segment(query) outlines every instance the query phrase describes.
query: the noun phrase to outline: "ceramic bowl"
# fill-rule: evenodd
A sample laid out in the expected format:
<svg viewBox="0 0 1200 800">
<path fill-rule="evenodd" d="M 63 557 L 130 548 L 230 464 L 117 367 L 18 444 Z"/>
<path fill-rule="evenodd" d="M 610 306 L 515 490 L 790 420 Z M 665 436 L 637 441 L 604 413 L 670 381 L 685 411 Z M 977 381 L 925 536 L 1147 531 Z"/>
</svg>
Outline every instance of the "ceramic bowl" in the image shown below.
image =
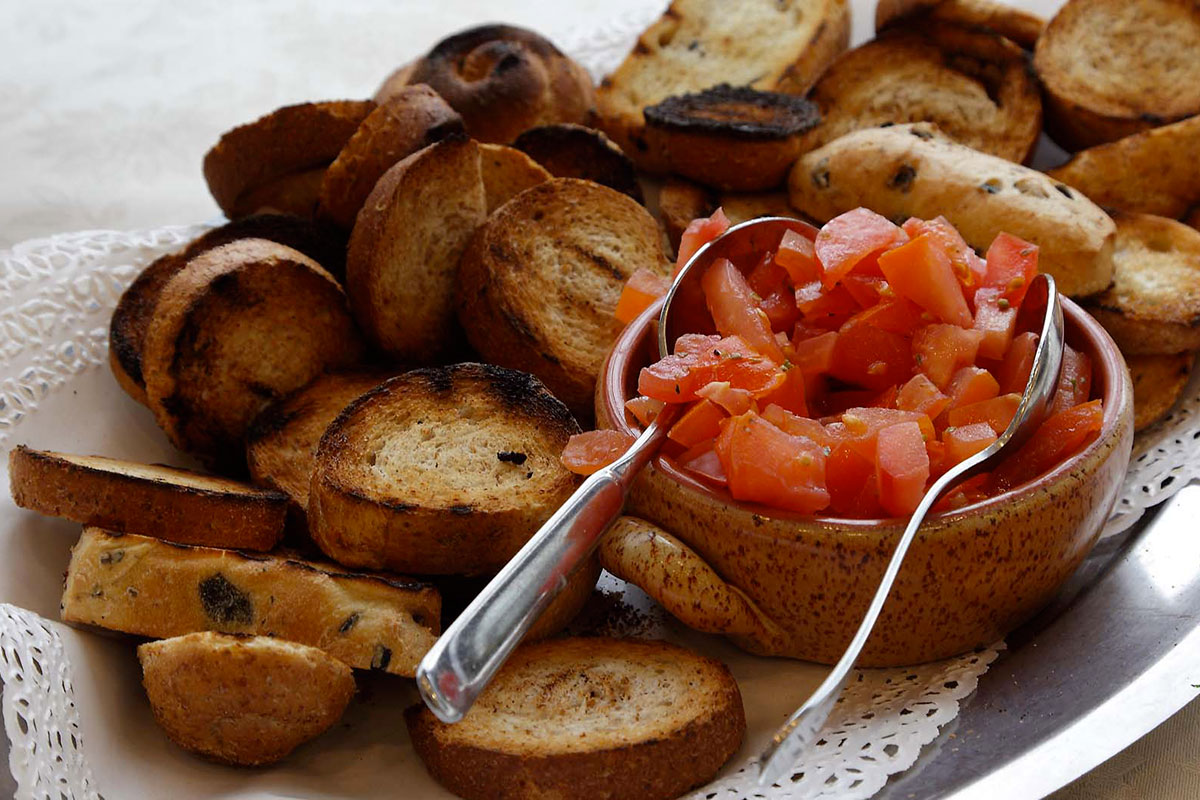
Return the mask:
<svg viewBox="0 0 1200 800">
<path fill-rule="evenodd" d="M 728 492 L 693 479 L 665 459 L 656 458 L 637 480 L 625 509 L 668 533 L 647 526 L 633 547 L 610 542 L 600 550 L 604 567 L 638 585 L 692 627 L 727 634 L 739 646 L 754 653 L 834 663 L 848 644 L 879 582 L 907 520 L 836 519 L 800 515 L 732 499 Z M 1078 453 L 1035 480 L 984 501 L 927 519 L 916 537 L 859 663 L 865 666 L 895 666 L 945 658 L 996 642 L 1045 604 L 1093 546 L 1107 518 L 1126 473 L 1132 441 L 1132 391 L 1123 358 L 1107 333 L 1072 301 L 1063 301 L 1068 344 L 1090 356 L 1093 364 L 1093 396 L 1104 399 L 1103 425 L 1098 437 Z M 597 425 L 633 433 L 640 431 L 624 411 L 624 401 L 635 395 L 638 371 L 655 357 L 656 306 L 627 326 L 607 359 L 596 394 Z"/>
</svg>

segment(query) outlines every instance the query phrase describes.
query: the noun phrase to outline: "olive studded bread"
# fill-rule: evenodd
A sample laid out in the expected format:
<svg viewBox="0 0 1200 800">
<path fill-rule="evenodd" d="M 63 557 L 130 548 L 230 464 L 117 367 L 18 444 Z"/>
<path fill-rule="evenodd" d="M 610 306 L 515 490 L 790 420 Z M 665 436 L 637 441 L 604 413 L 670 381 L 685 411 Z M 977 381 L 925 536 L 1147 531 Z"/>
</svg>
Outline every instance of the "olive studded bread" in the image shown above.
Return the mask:
<svg viewBox="0 0 1200 800">
<path fill-rule="evenodd" d="M 317 648 L 267 636 L 241 636 L 210 632 L 199 632 L 139 645 L 138 656 L 143 672 L 143 683 L 156 720 L 172 741 L 189 751 L 222 763 L 244 766 L 260 766 L 280 761 L 298 746 L 331 728 L 340 718 L 355 693 L 355 684 L 351 668 Z"/>
<path fill-rule="evenodd" d="M 532 376 L 492 365 L 460 364 L 411 371 L 382 384 L 353 401 L 326 430 L 316 454 L 308 505 L 309 528 L 314 541 L 328 556 L 343 564 L 424 574 L 488 574 L 497 571 L 571 494 L 577 481 L 557 460 L 569 437 L 580 430 L 567 409 Z"/>
<path fill-rule="evenodd" d="M 578 124 L 561 123 L 535 127 L 524 132 L 514 140 L 513 146 L 528 155 L 544 167 L 555 177 L 570 177 L 590 180 L 629 195 L 638 202 L 644 200 L 634 164 L 617 144 L 601 131 Z"/>
<path fill-rule="evenodd" d="M 166 638 L 206 630 L 277 637 L 319 648 L 353 668 L 379 670 L 411 677 L 419 660 L 433 643 L 440 628 L 440 598 L 434 587 L 405 578 L 348 572 L 344 568 L 271 555 L 175 544 L 131 534 L 120 535 L 87 526 L 72 551 L 61 607 L 61 619 L 154 638 Z"/>
<path fill-rule="evenodd" d="M 1176 354 L 1128 356 L 1127 360 L 1134 394 L 1134 427 L 1135 433 L 1149 427 L 1167 415 L 1187 387 L 1196 357 L 1194 352 L 1190 351 Z"/>
<path fill-rule="evenodd" d="M 1006 37 L 1027 50 L 1032 50 L 1045 25 L 1044 19 L 1027 11 L 997 0 L 878 0 L 875 13 L 875 26 L 877 34 L 894 25 L 903 24 L 922 26 L 928 21 L 950 23 L 967 29 L 987 32 Z"/>
<path fill-rule="evenodd" d="M 1039 246 L 1039 267 L 1054 277 L 1061 292 L 1078 297 L 1104 291 L 1112 281 L 1114 224 L 1107 214 L 1079 192 L 1036 171 L 955 143 L 927 122 L 859 130 L 839 138 L 799 159 L 788 180 L 791 205 L 821 222 L 862 205 L 899 223 L 911 216 L 922 218 L 945 216 L 977 251 L 984 252 L 998 233 L 1005 231 Z"/>
<path fill-rule="evenodd" d="M 412 743 L 431 775 L 450 791 L 468 800 L 535 798 L 631 800 L 668 800 L 710 780 L 739 747 L 746 725 L 738 686 L 723 664 L 670 643 L 629 639 L 566 638 L 525 645 L 514 652 L 460 723 L 442 724 L 424 706 L 411 707 L 406 715 Z"/>
<path fill-rule="evenodd" d="M 97 456 L 87 456 L 29 449 L 22 445 L 9 452 L 9 473 L 13 500 L 18 506 L 80 523 L 187 544 L 264 551 L 276 546 L 283 532 L 287 514 L 285 495 L 227 479 L 161 465 L 150 465 Z"/>
<path fill-rule="evenodd" d="M 560 177 L 528 189 L 497 210 L 476 233 L 462 256 L 457 294 L 457 315 L 473 348 L 487 361 L 534 374 L 581 419 L 590 419 L 594 384 L 606 353 L 622 327 L 612 316 L 625 281 L 640 267 L 667 274 L 660 229 L 651 214 L 626 195 L 588 181 Z"/>
<path fill-rule="evenodd" d="M 481 143 L 479 147 L 481 175 L 486 199 L 486 212 L 489 216 L 494 210 L 522 191 L 552 178 L 550 173 L 527 154 L 513 147 L 490 143 Z"/>
</svg>

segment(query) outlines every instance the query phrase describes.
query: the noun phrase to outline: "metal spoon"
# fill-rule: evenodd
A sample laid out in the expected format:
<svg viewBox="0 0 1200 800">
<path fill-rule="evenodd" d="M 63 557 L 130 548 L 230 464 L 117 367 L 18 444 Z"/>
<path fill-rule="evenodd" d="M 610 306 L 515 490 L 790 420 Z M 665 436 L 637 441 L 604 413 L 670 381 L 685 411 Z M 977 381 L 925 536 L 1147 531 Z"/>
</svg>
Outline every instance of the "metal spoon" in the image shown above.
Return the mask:
<svg viewBox="0 0 1200 800">
<path fill-rule="evenodd" d="M 632 481 L 659 449 L 680 408 L 669 404 L 618 460 L 588 477 L 562 507 L 546 522 L 447 629 L 418 665 L 416 676 L 418 688 L 426 704 L 441 721 L 454 722 L 460 720 L 536 618 L 564 586 L 571 571 L 591 553 L 601 535 L 621 511 Z M 773 217 L 748 221 L 732 228 L 699 249 L 678 273 L 662 305 L 658 323 L 659 356 L 666 357 L 679 334 L 714 332 L 699 282 L 707 266 L 718 258 L 776 248 L 786 229 L 815 236 L 812 227 L 794 219 Z"/>
<path fill-rule="evenodd" d="M 1064 323 L 1058 296 L 1052 276 L 1041 274 L 1032 281 L 1021 308 L 1018 325 L 1027 320 L 1040 320 L 1040 337 L 1029 379 L 1014 418 L 1000 437 L 988 447 L 950 469 L 930 487 L 914 512 L 899 541 L 869 608 L 847 649 L 824 681 L 778 731 L 760 757 L 759 786 L 771 785 L 792 770 L 829 716 L 878 618 L 910 545 L 931 506 L 950 487 L 992 465 L 1003 452 L 1010 452 L 1029 439 L 1044 417 L 1057 385 L 1064 344 Z"/>
</svg>

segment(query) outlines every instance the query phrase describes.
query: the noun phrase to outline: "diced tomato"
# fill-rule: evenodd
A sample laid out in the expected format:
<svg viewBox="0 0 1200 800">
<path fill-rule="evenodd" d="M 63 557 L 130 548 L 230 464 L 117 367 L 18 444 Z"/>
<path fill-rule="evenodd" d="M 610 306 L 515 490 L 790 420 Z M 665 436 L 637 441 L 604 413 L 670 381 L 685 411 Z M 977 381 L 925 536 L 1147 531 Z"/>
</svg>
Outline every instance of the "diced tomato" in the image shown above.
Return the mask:
<svg viewBox="0 0 1200 800">
<path fill-rule="evenodd" d="M 867 324 L 847 324 L 840 329 L 835 343 L 829 374 L 845 382 L 877 391 L 905 382 L 912 374 L 912 350 L 908 339 L 901 335 Z"/>
<path fill-rule="evenodd" d="M 1059 412 L 1049 417 L 1043 422 L 1030 440 L 1020 450 L 1003 460 L 994 473 L 997 486 L 1001 491 L 1017 486 L 1040 475 L 1081 449 L 1097 435 L 1103 424 L 1103 409 L 1101 400 L 1093 400 Z"/>
<path fill-rule="evenodd" d="M 589 475 L 607 466 L 622 456 L 635 440 L 633 436 L 613 430 L 594 430 L 571 436 L 560 457 L 561 462 L 569 471 L 583 475 Z"/>
<path fill-rule="evenodd" d="M 842 279 L 841 283 L 861 307 L 866 308 L 873 306 L 883 299 L 890 299 L 895 297 L 885 278 L 868 275 L 849 274 Z"/>
<path fill-rule="evenodd" d="M 926 449 L 930 465 L 930 478 L 935 479 L 941 476 L 950 465 L 946 454 L 947 448 L 943 441 L 936 439 L 929 439 L 925 441 Z"/>
<path fill-rule="evenodd" d="M 999 384 L 989 371 L 972 365 L 960 369 L 956 372 L 948 387 L 947 392 L 950 398 L 950 408 L 977 403 L 997 397 L 999 393 Z"/>
<path fill-rule="evenodd" d="M 949 426 L 961 427 L 980 422 L 987 422 L 998 435 L 1004 432 L 1014 417 L 1022 396 L 1010 393 L 976 403 L 951 409 L 944 415 Z"/>
<path fill-rule="evenodd" d="M 792 363 L 800 369 L 807 375 L 825 373 L 830 370 L 838 334 L 834 331 L 822 333 L 815 337 L 793 340 L 792 351 Z"/>
<path fill-rule="evenodd" d="M 785 370 L 783 383 L 772 392 L 763 396 L 762 400 L 763 404 L 775 404 L 790 412 L 800 415 L 805 415 L 809 413 L 806 396 L 806 388 L 803 374 L 801 370 L 793 365 Z"/>
<path fill-rule="evenodd" d="M 1003 232 L 996 236 L 986 254 L 987 270 L 984 279 L 983 285 L 1000 289 L 1003 297 L 1015 306 L 1019 306 L 1023 299 L 1031 281 L 1037 273 L 1038 261 L 1038 246 Z"/>
<path fill-rule="evenodd" d="M 729 382 L 732 387 L 745 389 L 754 394 L 770 392 L 782 382 L 784 376 L 777 365 L 757 354 L 739 337 L 684 335 L 676 343 L 676 352 L 641 370 L 639 377 L 638 390 L 640 394 L 668 403 L 689 402 L 698 398 L 697 392 L 711 382 Z"/>
<path fill-rule="evenodd" d="M 915 422 L 903 422 L 881 429 L 878 434 L 876 468 L 880 502 L 884 509 L 895 516 L 909 515 L 915 510 L 923 496 L 930 472 L 929 460 L 920 426 Z"/>
<path fill-rule="evenodd" d="M 723 409 L 730 415 L 735 416 L 745 413 L 754 406 L 754 395 L 747 390 L 732 387 L 729 382 L 711 382 L 697 391 L 698 396 L 706 399 Z"/>
<path fill-rule="evenodd" d="M 794 287 L 820 280 L 822 273 L 820 263 L 817 258 L 813 241 L 796 231 L 788 229 L 784 234 L 774 257 L 774 261 L 787 272 Z"/>
<path fill-rule="evenodd" d="M 938 417 L 950 402 L 950 398 L 943 394 L 924 373 L 917 373 L 899 389 L 896 399 L 896 405 L 898 409 L 913 411 L 924 414 L 932 419 Z"/>
<path fill-rule="evenodd" d="M 980 422 L 958 427 L 948 428 L 943 437 L 943 441 L 946 447 L 946 456 L 949 462 L 948 466 L 955 465 L 985 449 L 998 439 L 998 435 L 987 422 Z"/>
<path fill-rule="evenodd" d="M 727 259 L 719 259 L 709 266 L 701 280 L 707 305 L 719 332 L 726 336 L 739 336 L 758 353 L 778 363 L 784 362 L 784 356 L 774 337 L 769 319 L 755 301 L 753 291 L 740 271 Z"/>
<path fill-rule="evenodd" d="M 822 283 L 827 288 L 831 288 L 863 261 L 906 242 L 909 237 L 901 229 L 882 216 L 865 208 L 859 207 L 835 217 L 822 227 L 816 238 L 815 251 L 823 270 Z"/>
<path fill-rule="evenodd" d="M 654 420 L 665 405 L 662 401 L 639 395 L 625 402 L 625 408 L 638 422 L 644 429 Z"/>
<path fill-rule="evenodd" d="M 1010 301 L 1003 297 L 1000 289 L 992 287 L 985 287 L 977 290 L 974 296 L 975 314 L 973 328 L 983 334 L 979 349 L 979 357 L 996 360 L 1001 359 L 1010 346 L 1015 332 L 1017 309 Z"/>
<path fill-rule="evenodd" d="M 932 509 L 935 513 L 955 510 L 980 501 L 987 498 L 987 490 L 992 478 L 991 473 L 984 472 L 974 476 L 951 488 L 935 503 Z"/>
<path fill-rule="evenodd" d="M 727 480 L 724 469 L 714 449 L 715 440 L 706 440 L 689 449 L 678 457 L 677 462 L 681 467 L 707 482 L 720 486 L 726 486 Z"/>
<path fill-rule="evenodd" d="M 954 374 L 959 369 L 974 363 L 982 336 L 979 332 L 948 324 L 931 324 L 915 331 L 912 342 L 912 355 L 918 369 L 925 373 L 939 389 L 945 390 Z"/>
<path fill-rule="evenodd" d="M 883 408 L 896 408 L 896 402 L 899 387 L 896 384 L 885 389 L 874 397 L 868 404 L 869 406 Z"/>
<path fill-rule="evenodd" d="M 1084 353 L 1075 350 L 1068 345 L 1064 345 L 1062 361 L 1055 395 L 1049 413 L 1052 415 L 1085 402 L 1090 398 L 1091 386 L 1092 366 L 1090 358 Z"/>
<path fill-rule="evenodd" d="M 724 410 L 707 399 L 702 399 L 693 403 L 670 428 L 667 437 L 688 449 L 705 440 L 714 439 L 720 432 L 720 424 L 727 416 Z"/>
<path fill-rule="evenodd" d="M 1002 393 L 1011 393 L 1024 394 L 1031 372 L 1039 338 L 1038 333 L 1024 332 L 1014 337 L 1012 343 L 1001 364 L 995 372 Z"/>
<path fill-rule="evenodd" d="M 869 516 L 872 512 L 860 508 L 858 500 L 868 479 L 874 479 L 874 461 L 864 457 L 854 448 L 844 443 L 833 446 L 826 462 L 826 484 L 830 497 L 829 509 L 836 514 L 847 516 Z"/>
<path fill-rule="evenodd" d="M 916 329 L 924 324 L 920 310 L 913 304 L 903 298 L 897 297 L 889 300 L 884 300 L 857 313 L 844 323 L 842 327 L 861 323 L 904 336 L 912 336 Z"/>
<path fill-rule="evenodd" d="M 787 272 L 774 261 L 772 253 L 767 253 L 760 259 L 758 264 L 746 277 L 751 289 L 761 298 L 759 305 L 767 316 L 773 331 L 790 331 L 801 315 L 795 303 L 794 291 Z"/>
<path fill-rule="evenodd" d="M 874 461 L 877 450 L 877 436 L 882 429 L 905 422 L 914 422 L 922 433 L 923 439 L 932 439 L 937 437 L 932 423 L 928 417 L 920 413 L 895 409 L 864 407 L 855 407 L 842 413 L 841 420 L 844 427 L 844 441 L 866 458 Z"/>
<path fill-rule="evenodd" d="M 795 295 L 797 306 L 801 312 L 806 325 L 819 328 L 836 330 L 861 308 L 846 288 L 839 285 L 830 290 L 824 290 L 819 282 L 797 287 Z"/>
<path fill-rule="evenodd" d="M 805 437 L 789 435 L 755 414 L 749 413 L 724 421 L 722 433 L 716 444 L 716 451 L 727 474 L 729 491 L 735 499 L 757 502 L 802 513 L 811 513 L 825 508 L 829 502 L 829 494 L 825 487 L 825 453 L 815 442 Z"/>
<path fill-rule="evenodd" d="M 676 275 L 682 268 L 701 247 L 721 235 L 730 227 L 730 223 L 722 208 L 718 207 L 709 218 L 694 219 L 687 227 L 681 236 L 675 271 Z"/>
<path fill-rule="evenodd" d="M 834 441 L 823 425 L 818 421 L 805 416 L 800 416 L 784 409 L 777 405 L 771 403 L 761 413 L 762 418 L 789 434 L 799 436 L 806 436 L 822 447 L 830 446 Z"/>
<path fill-rule="evenodd" d="M 925 221 L 914 218 L 907 220 L 902 227 L 909 236 L 914 239 L 922 235 L 929 235 L 949 257 L 954 273 L 967 294 L 981 284 L 986 271 L 986 264 L 965 241 L 956 229 L 944 217 L 940 216 L 931 220 Z"/>
<path fill-rule="evenodd" d="M 657 299 L 665 295 L 670 287 L 669 280 L 647 268 L 643 267 L 636 270 L 626 282 L 614 311 L 615 318 L 626 325 L 631 322 Z"/>
<path fill-rule="evenodd" d="M 949 257 L 930 234 L 924 234 L 899 247 L 884 253 L 879 257 L 879 266 L 893 291 L 933 314 L 938 320 L 964 327 L 970 327 L 972 320 L 961 286 L 955 276 Z"/>
</svg>

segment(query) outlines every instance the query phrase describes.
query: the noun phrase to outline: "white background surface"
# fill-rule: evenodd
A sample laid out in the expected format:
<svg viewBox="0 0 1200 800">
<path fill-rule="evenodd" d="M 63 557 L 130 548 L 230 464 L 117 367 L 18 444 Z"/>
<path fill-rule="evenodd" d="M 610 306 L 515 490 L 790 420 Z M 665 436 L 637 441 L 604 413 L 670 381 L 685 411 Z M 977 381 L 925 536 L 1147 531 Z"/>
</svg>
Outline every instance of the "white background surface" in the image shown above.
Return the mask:
<svg viewBox="0 0 1200 800">
<path fill-rule="evenodd" d="M 422 0 L 343 0 L 333 3 L 267 1 L 259 2 L 85 2 L 5 0 L 0 11 L 0 249 L 29 238 L 70 230 L 147 228 L 206 220 L 219 215 L 200 175 L 200 158 L 224 130 L 286 104 L 305 100 L 368 97 L 389 71 L 452 31 L 487 20 L 527 25 L 559 40 L 567 31 L 628 15 L 650 20 L 664 4 L 655 0 L 605 0 L 596 3 L 565 0 Z M 1062 798 L 1200 797 L 1200 707 L 1195 703 L 1151 735 L 1062 792 Z M 856 39 L 869 35 L 873 2 L 854 2 Z M 1022 2 L 1033 9 L 1046 3 Z"/>
</svg>

